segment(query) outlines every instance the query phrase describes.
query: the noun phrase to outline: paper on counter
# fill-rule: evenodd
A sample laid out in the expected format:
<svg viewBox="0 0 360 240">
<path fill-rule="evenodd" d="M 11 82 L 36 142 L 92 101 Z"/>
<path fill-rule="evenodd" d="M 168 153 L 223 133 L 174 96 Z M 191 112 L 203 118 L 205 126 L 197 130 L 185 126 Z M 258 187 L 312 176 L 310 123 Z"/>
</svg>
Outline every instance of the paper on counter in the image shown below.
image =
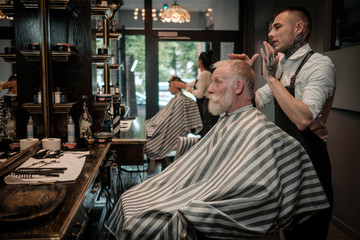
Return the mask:
<svg viewBox="0 0 360 240">
<path fill-rule="evenodd" d="M 9 175 L 4 178 L 5 184 L 32 184 L 39 183 L 62 182 L 68 182 L 75 181 L 80 174 L 82 170 L 86 157 L 85 155 L 89 154 L 89 151 L 85 151 L 81 152 L 64 152 L 63 156 L 59 158 L 50 158 L 40 159 L 30 158 L 17 168 L 25 168 L 29 167 L 36 169 L 41 164 L 30 166 L 34 163 L 36 163 L 42 160 L 49 162 L 53 160 L 59 161 L 58 163 L 54 163 L 47 165 L 41 167 L 48 168 L 55 168 L 64 167 L 68 168 L 64 172 L 57 177 L 53 177 L 45 176 L 34 175 L 30 178 L 24 179 L 26 178 L 21 178 L 17 176 Z M 84 156 L 80 158 L 79 156 Z"/>
</svg>

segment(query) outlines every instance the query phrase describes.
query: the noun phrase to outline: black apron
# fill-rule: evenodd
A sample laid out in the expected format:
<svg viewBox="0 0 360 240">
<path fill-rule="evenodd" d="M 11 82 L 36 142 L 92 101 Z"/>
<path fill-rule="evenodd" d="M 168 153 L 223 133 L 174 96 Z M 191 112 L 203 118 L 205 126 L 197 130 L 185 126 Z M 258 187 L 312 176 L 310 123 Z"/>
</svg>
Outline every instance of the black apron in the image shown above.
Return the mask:
<svg viewBox="0 0 360 240">
<path fill-rule="evenodd" d="M 325 210 L 326 211 L 325 216 L 318 218 L 313 222 L 312 221 L 311 226 L 316 226 L 319 221 L 324 221 L 321 223 L 326 229 L 326 221 L 330 221 L 331 216 L 332 212 L 333 200 L 333 193 L 331 177 L 331 167 L 329 155 L 328 155 L 326 143 L 310 130 L 309 128 L 304 131 L 300 131 L 296 126 L 287 116 L 280 107 L 278 103 L 275 98 L 275 124 L 281 128 L 290 135 L 299 141 L 304 148 L 308 154 L 313 164 L 331 207 Z M 294 74 L 291 79 L 290 85 L 286 88 L 291 95 L 295 97 L 295 83 L 297 75 L 305 63 L 311 56 L 315 52 L 310 51 L 305 57 Z M 295 233 L 296 237 L 300 237 L 299 234 L 306 234 L 303 228 L 300 233 L 299 232 Z M 298 239 L 291 237 L 286 237 L 286 239 Z M 321 227 L 318 227 L 317 230 L 321 231 Z M 323 232 L 328 230 L 324 229 L 323 228 Z"/>
</svg>

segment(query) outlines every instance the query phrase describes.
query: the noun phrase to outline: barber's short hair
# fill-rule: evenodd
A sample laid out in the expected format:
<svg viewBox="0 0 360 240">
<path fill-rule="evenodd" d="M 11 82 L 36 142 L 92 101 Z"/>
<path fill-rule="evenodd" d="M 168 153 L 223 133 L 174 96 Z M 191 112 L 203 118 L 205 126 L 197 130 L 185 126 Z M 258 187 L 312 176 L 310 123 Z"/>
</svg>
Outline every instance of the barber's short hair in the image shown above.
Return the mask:
<svg viewBox="0 0 360 240">
<path fill-rule="evenodd" d="M 297 14 L 298 17 L 303 21 L 305 25 L 304 35 L 304 39 L 307 43 L 308 42 L 311 34 L 312 28 L 312 19 L 310 13 L 305 8 L 297 6 L 289 6 L 282 8 L 279 10 L 274 14 L 274 18 L 283 12 L 288 12 L 292 13 Z"/>
<path fill-rule="evenodd" d="M 222 60 L 224 61 L 219 61 L 213 64 L 213 68 L 217 68 L 221 65 L 226 64 L 228 69 L 227 74 L 235 81 L 236 79 L 240 79 L 244 80 L 245 84 L 245 90 L 250 99 L 254 98 L 255 94 L 254 90 L 255 84 L 255 73 L 251 66 L 249 64 L 242 60 Z"/>
</svg>

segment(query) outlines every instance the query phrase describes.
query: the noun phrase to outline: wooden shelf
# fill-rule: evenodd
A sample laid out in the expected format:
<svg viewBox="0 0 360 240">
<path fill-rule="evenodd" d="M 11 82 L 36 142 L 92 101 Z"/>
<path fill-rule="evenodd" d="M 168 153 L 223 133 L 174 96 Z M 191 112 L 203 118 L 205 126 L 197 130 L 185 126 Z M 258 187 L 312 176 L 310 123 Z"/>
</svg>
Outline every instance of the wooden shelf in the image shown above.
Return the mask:
<svg viewBox="0 0 360 240">
<path fill-rule="evenodd" d="M 109 7 L 99 6 L 92 6 L 91 9 L 91 15 L 96 16 L 103 16 L 107 18 L 111 15 L 111 11 Z"/>
<path fill-rule="evenodd" d="M 71 56 L 73 56 L 77 55 L 75 52 L 71 51 L 72 52 L 62 51 L 52 51 L 51 53 L 51 57 L 53 61 L 60 62 L 64 62 L 68 61 Z M 21 49 L 20 53 L 24 56 L 27 61 L 39 61 L 40 59 L 40 51 L 22 50 Z"/>
<path fill-rule="evenodd" d="M 66 10 L 73 13 L 75 16 L 79 16 L 79 11 L 75 5 L 73 4 L 71 0 L 50 0 L 49 8 L 54 10 L 58 9 L 59 10 Z M 38 7 L 38 0 L 21 0 L 25 8 L 32 9 L 37 9 Z"/>
<path fill-rule="evenodd" d="M 119 40 L 122 36 L 123 35 L 119 32 L 110 32 L 109 35 L 109 39 L 115 40 Z M 103 32 L 96 32 L 96 37 L 99 38 L 103 38 L 104 36 L 103 37 Z"/>
<path fill-rule="evenodd" d="M 104 63 L 108 61 L 110 57 L 110 55 L 104 55 L 106 54 L 102 55 L 95 54 L 93 55 L 92 56 L 92 62 L 95 63 Z"/>
<path fill-rule="evenodd" d="M 68 61 L 71 56 L 73 56 L 78 55 L 75 52 L 71 51 L 72 52 L 60 51 L 52 51 L 52 60 L 58 62 L 64 62 Z"/>
<path fill-rule="evenodd" d="M 120 69 L 122 65 L 123 64 L 110 64 L 110 69 L 113 70 L 120 70 Z M 97 67 L 97 69 L 104 69 L 104 65 L 102 64 L 98 64 Z"/>
<path fill-rule="evenodd" d="M 14 8 L 13 4 L 0 4 L 0 11 L 1 9 L 3 13 L 8 16 L 12 16 L 14 13 Z"/>
<path fill-rule="evenodd" d="M 11 54 L 0 53 L 0 57 L 2 57 L 3 58 L 5 62 L 12 63 L 16 63 L 16 55 L 15 53 Z"/>
<path fill-rule="evenodd" d="M 67 114 L 75 103 L 61 103 L 59 104 L 53 104 L 54 114 Z M 41 114 L 43 113 L 42 108 L 42 104 L 28 103 L 24 103 L 22 106 L 26 109 L 27 109 L 30 114 Z"/>
</svg>

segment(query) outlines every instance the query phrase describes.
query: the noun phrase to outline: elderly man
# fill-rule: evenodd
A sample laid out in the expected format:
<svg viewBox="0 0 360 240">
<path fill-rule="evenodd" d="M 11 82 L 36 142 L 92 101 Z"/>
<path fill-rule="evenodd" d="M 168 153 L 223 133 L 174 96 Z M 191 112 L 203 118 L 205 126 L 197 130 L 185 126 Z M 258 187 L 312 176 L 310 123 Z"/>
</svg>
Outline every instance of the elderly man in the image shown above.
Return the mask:
<svg viewBox="0 0 360 240">
<path fill-rule="evenodd" d="M 107 229 L 119 239 L 245 239 L 269 235 L 282 229 L 302 222 L 317 211 L 330 207 L 309 157 L 297 141 L 270 121 L 251 104 L 255 75 L 250 66 L 242 60 L 229 60 L 216 64 L 212 82 L 208 89 L 210 102 L 209 109 L 213 114 L 221 114 L 219 121 L 198 143 L 160 174 L 132 188 L 123 194 L 115 207 L 106 224 Z"/>
<path fill-rule="evenodd" d="M 175 150 L 178 138 L 185 136 L 192 131 L 195 133 L 199 133 L 203 127 L 199 110 L 195 101 L 183 95 L 181 89 L 175 86 L 174 82 L 183 82 L 178 76 L 172 76 L 169 80 L 169 91 L 176 96 L 172 98 L 169 103 L 154 116 L 146 121 L 146 130 L 148 139 L 145 150 L 147 157 L 150 160 L 149 165 L 148 172 L 151 172 L 154 166 L 154 160 L 165 158 L 171 151 Z"/>
</svg>

